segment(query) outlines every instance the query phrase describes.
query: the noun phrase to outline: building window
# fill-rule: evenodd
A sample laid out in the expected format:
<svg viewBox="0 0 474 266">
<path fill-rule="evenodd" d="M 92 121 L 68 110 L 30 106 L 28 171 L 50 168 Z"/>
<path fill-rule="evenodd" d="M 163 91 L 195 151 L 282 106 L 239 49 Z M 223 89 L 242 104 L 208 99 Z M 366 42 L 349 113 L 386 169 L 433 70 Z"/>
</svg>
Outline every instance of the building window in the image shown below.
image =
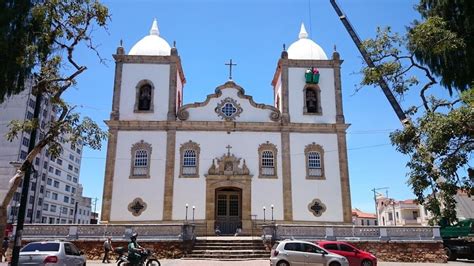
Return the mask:
<svg viewBox="0 0 474 266">
<path fill-rule="evenodd" d="M 136 98 L 134 107 L 134 111 L 137 112 L 153 112 L 154 87 L 152 82 L 148 80 L 142 80 L 137 84 L 136 89 Z"/>
<path fill-rule="evenodd" d="M 27 155 L 27 152 L 26 152 L 22 150 L 20 154 L 20 159 L 22 159 L 22 160 L 26 159 Z"/>
<path fill-rule="evenodd" d="M 73 165 L 69 164 L 68 165 L 68 170 L 73 171 Z"/>
<path fill-rule="evenodd" d="M 35 158 L 35 165 L 37 165 L 37 167 L 40 163 L 40 159 L 39 158 Z"/>
<path fill-rule="evenodd" d="M 78 178 L 77 177 L 73 177 L 73 182 L 76 183 L 78 182 Z"/>
<path fill-rule="evenodd" d="M 266 143 L 259 145 L 258 151 L 259 155 L 259 177 L 262 178 L 277 178 L 277 150 L 276 146 L 268 141 Z"/>
<path fill-rule="evenodd" d="M 43 210 L 47 211 L 49 208 L 49 204 L 45 203 L 43 206 Z"/>
<path fill-rule="evenodd" d="M 191 178 L 199 178 L 199 164 L 200 146 L 196 143 L 191 140 L 181 145 L 180 150 L 181 163 L 180 172 L 180 177 Z"/>
<path fill-rule="evenodd" d="M 23 137 L 22 142 L 22 144 L 26 147 L 30 146 L 29 145 L 29 139 L 25 137 Z"/>
<path fill-rule="evenodd" d="M 56 163 L 59 165 L 62 165 L 62 160 L 61 159 L 57 159 Z"/>
<path fill-rule="evenodd" d="M 68 174 L 67 176 L 67 180 L 70 181 L 72 180 L 72 176 Z"/>
<path fill-rule="evenodd" d="M 58 168 L 57 170 L 56 168 L 55 173 L 57 176 L 61 176 L 61 172 Z"/>
<path fill-rule="evenodd" d="M 319 145 L 318 145 L 313 142 L 314 143 L 310 144 L 305 147 L 306 169 L 306 178 L 309 179 L 325 179 L 324 172 L 324 152 L 323 148 Z"/>
<path fill-rule="evenodd" d="M 304 100 L 304 109 L 303 111 L 305 115 L 322 115 L 321 98 L 321 92 L 320 87 L 316 84 L 310 84 L 312 85 L 307 84 L 304 88 L 303 90 Z"/>
<path fill-rule="evenodd" d="M 47 185 L 52 185 L 52 180 L 53 179 L 49 178 L 47 180 Z"/>
<path fill-rule="evenodd" d="M 76 189 L 77 188 L 73 187 L 71 189 L 71 193 L 75 193 Z"/>
<path fill-rule="evenodd" d="M 71 185 L 66 185 L 65 187 L 65 191 L 69 192 L 71 187 L 69 186 Z"/>
<path fill-rule="evenodd" d="M 59 183 L 60 185 L 59 181 L 56 181 L 55 179 L 53 187 L 54 186 L 55 188 L 59 188 Z"/>
<path fill-rule="evenodd" d="M 132 145 L 131 152 L 131 167 L 130 178 L 150 178 L 149 171 L 150 173 L 150 158 L 152 149 L 151 145 L 141 140 L 141 141 Z"/>
<path fill-rule="evenodd" d="M 50 208 L 51 213 L 52 212 L 56 212 L 56 205 L 51 205 Z"/>
<path fill-rule="evenodd" d="M 54 200 L 58 200 L 58 194 L 53 192 L 52 195 L 52 199 Z"/>
<path fill-rule="evenodd" d="M 65 203 L 69 203 L 69 197 L 68 196 L 64 196 L 63 202 L 64 201 Z"/>
</svg>

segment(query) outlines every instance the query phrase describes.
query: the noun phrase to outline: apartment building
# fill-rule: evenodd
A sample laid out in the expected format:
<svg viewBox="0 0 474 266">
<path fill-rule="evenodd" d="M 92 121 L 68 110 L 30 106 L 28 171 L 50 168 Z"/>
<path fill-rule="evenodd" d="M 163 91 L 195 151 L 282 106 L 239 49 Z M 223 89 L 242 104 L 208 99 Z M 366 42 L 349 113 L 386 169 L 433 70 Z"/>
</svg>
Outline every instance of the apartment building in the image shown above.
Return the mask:
<svg viewBox="0 0 474 266">
<path fill-rule="evenodd" d="M 61 138 L 63 150 L 58 158 L 52 156 L 44 149 L 33 161 L 34 170 L 31 176 L 27 201 L 25 223 L 77 223 L 80 216 L 81 221 L 85 220 L 82 213 L 90 214 L 90 204 L 86 202 L 91 199 L 82 196 L 82 187 L 79 182 L 80 169 L 82 154 L 82 143 L 75 146 L 65 142 L 64 138 Z M 0 198 L 4 197 L 7 191 L 10 178 L 15 174 L 16 168 L 26 157 L 28 153 L 28 146 L 31 140 L 28 132 L 21 133 L 13 142 L 6 141 L 5 134 L 8 130 L 8 123 L 12 120 L 24 120 L 33 118 L 37 98 L 28 89 L 19 94 L 12 96 L 0 105 L 0 152 Z M 42 130 L 47 128 L 49 122 L 55 119 L 55 113 L 52 106 L 47 100 L 43 100 L 39 113 L 39 123 Z M 15 193 L 8 209 L 8 223 L 17 223 L 22 183 Z M 45 136 L 41 129 L 37 135 L 37 141 Z M 81 214 L 77 213 L 81 210 Z"/>
<path fill-rule="evenodd" d="M 379 225 L 386 226 L 407 226 L 418 225 L 427 226 L 430 218 L 429 212 L 421 205 L 417 203 L 415 199 L 410 199 L 402 200 L 398 201 L 391 198 L 387 198 L 380 195 L 377 199 L 377 209 L 378 221 Z"/>
</svg>

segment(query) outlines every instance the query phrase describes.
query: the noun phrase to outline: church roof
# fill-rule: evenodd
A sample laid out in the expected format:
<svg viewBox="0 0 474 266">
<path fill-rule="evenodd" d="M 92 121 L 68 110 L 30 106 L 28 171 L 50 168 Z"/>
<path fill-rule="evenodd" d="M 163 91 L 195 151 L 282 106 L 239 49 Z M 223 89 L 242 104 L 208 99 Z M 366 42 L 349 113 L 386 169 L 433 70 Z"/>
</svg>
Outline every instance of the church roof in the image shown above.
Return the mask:
<svg viewBox="0 0 474 266">
<path fill-rule="evenodd" d="M 156 19 L 154 19 L 152 26 L 150 30 L 150 35 L 146 36 L 136 43 L 130 50 L 129 55 L 144 55 L 159 56 L 163 56 L 170 55 L 171 48 L 167 41 L 159 36 L 159 31 Z"/>
<path fill-rule="evenodd" d="M 317 44 L 312 40 L 308 38 L 308 33 L 307 33 L 303 23 L 302 22 L 299 36 L 299 40 L 291 44 L 288 50 L 288 58 L 291 59 L 315 60 L 327 60 L 328 58 L 323 49 Z"/>
</svg>

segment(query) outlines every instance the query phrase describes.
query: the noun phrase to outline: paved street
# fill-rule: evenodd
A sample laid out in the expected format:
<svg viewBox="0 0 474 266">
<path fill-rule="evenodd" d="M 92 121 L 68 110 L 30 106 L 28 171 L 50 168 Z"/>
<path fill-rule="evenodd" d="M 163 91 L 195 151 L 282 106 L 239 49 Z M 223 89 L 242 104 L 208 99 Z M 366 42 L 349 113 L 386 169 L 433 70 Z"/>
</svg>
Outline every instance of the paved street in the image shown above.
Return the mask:
<svg viewBox="0 0 474 266">
<path fill-rule="evenodd" d="M 162 266 L 211 266 L 230 265 L 259 266 L 268 266 L 270 261 L 266 260 L 261 260 L 239 261 L 222 261 L 200 260 L 181 260 L 160 260 Z M 389 262 L 379 262 L 378 266 L 434 266 L 452 266 L 456 265 L 461 266 L 461 265 L 468 266 L 474 266 L 474 261 L 467 262 L 467 261 L 458 261 L 454 262 L 449 262 L 448 264 L 438 263 L 411 263 Z M 103 264 L 99 261 L 89 261 L 87 265 L 106 265 L 108 264 Z M 112 263 L 107 265 L 113 265 Z"/>
</svg>

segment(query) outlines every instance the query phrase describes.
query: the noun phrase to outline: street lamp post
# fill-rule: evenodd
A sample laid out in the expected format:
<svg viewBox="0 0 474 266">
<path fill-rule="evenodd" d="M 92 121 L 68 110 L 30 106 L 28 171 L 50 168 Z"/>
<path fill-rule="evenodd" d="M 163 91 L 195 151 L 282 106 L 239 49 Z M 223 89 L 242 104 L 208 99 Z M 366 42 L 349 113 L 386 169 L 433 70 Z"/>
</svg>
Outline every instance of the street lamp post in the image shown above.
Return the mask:
<svg viewBox="0 0 474 266">
<path fill-rule="evenodd" d="M 189 207 L 188 203 L 186 203 L 185 208 L 186 208 L 185 221 L 187 221 L 188 211 L 188 207 Z"/>
<path fill-rule="evenodd" d="M 195 214 L 195 206 L 192 206 L 192 220 L 194 224 Z"/>
<path fill-rule="evenodd" d="M 263 222 L 267 221 L 266 220 L 266 208 L 267 207 L 263 206 Z"/>
<path fill-rule="evenodd" d="M 271 220 L 274 221 L 274 206 L 272 203 L 271 208 Z"/>
</svg>

